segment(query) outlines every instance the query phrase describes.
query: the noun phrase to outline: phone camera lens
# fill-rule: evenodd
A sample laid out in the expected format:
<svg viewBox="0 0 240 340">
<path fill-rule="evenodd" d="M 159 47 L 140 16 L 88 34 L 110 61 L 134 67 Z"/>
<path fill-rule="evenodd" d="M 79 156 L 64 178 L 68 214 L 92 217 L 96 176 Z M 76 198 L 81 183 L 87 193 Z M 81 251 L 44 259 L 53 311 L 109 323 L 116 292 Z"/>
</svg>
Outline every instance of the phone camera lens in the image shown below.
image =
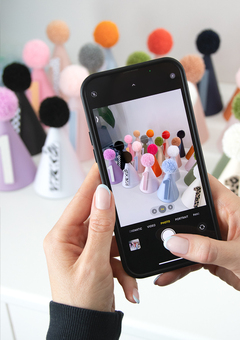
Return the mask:
<svg viewBox="0 0 240 340">
<path fill-rule="evenodd" d="M 91 94 L 92 97 L 95 98 L 97 97 L 97 92 L 96 91 L 92 91 Z"/>
<path fill-rule="evenodd" d="M 170 76 L 171 79 L 174 79 L 176 77 L 175 73 L 171 73 Z"/>
</svg>

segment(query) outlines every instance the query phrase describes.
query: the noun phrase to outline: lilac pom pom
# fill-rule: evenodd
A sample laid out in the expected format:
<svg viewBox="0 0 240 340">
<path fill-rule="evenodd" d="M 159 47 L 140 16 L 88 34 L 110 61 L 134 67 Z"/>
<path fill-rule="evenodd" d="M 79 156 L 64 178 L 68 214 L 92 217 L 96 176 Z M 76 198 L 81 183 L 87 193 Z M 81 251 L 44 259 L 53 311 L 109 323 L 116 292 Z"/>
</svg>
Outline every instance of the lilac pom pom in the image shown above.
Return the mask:
<svg viewBox="0 0 240 340">
<path fill-rule="evenodd" d="M 157 151 L 158 153 L 158 149 L 157 145 L 153 144 L 150 144 L 147 149 L 147 152 L 153 155 L 156 155 Z"/>
<path fill-rule="evenodd" d="M 15 115 L 18 108 L 18 99 L 14 92 L 6 88 L 2 87 L 0 87 L 0 121 L 7 121 L 13 118 Z"/>
<path fill-rule="evenodd" d="M 133 141 L 132 148 L 134 152 L 138 152 L 141 151 L 142 147 L 142 146 L 141 142 L 135 141 L 134 143 Z"/>
<path fill-rule="evenodd" d="M 106 149 L 103 154 L 105 160 L 114 160 L 116 155 L 115 151 L 111 149 Z"/>
<path fill-rule="evenodd" d="M 132 142 L 132 136 L 130 135 L 126 135 L 124 139 L 125 142 L 129 144 L 130 143 Z"/>
<path fill-rule="evenodd" d="M 171 174 L 175 172 L 176 171 L 178 167 L 176 161 L 172 159 L 168 159 L 164 160 L 162 164 L 162 168 L 163 172 L 167 174 Z"/>
<path fill-rule="evenodd" d="M 141 158 L 141 162 L 144 167 L 149 167 L 153 166 L 154 162 L 155 164 L 155 159 L 153 155 L 149 153 L 144 154 Z"/>
</svg>

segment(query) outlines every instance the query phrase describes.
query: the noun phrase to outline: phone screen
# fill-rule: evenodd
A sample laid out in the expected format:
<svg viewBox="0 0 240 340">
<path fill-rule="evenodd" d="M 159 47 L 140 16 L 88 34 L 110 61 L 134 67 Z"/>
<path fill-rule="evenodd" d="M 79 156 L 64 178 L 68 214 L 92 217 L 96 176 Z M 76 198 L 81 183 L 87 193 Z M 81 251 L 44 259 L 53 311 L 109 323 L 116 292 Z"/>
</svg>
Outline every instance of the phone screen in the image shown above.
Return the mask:
<svg viewBox="0 0 240 340">
<path fill-rule="evenodd" d="M 217 226 L 213 209 L 209 187 L 197 131 L 183 71 L 177 62 L 168 58 L 163 59 L 128 68 L 119 69 L 94 76 L 83 88 L 82 94 L 94 147 L 96 159 L 99 164 L 103 182 L 109 185 L 114 195 L 117 215 L 116 232 L 119 248 L 125 269 L 130 275 L 137 277 L 144 277 L 190 264 L 185 260 L 173 255 L 162 245 L 165 239 L 177 233 L 189 233 L 205 235 L 214 238 L 218 237 Z"/>
</svg>

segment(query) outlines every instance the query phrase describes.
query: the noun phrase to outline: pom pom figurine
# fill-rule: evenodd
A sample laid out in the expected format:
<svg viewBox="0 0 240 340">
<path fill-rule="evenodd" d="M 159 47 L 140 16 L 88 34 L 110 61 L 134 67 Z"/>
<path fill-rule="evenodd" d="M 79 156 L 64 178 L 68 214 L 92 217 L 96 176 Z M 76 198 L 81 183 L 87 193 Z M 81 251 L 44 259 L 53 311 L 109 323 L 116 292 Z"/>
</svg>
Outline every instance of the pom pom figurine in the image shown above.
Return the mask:
<svg viewBox="0 0 240 340">
<path fill-rule="evenodd" d="M 13 128 L 10 121 L 14 116 L 18 108 L 18 98 L 12 91 L 4 87 L 0 87 L 0 191 L 8 191 L 17 190 L 29 185 L 34 181 L 36 171 L 36 167 L 32 160 L 31 156 L 28 150 L 22 140 Z"/>
<path fill-rule="evenodd" d="M 179 150 L 178 146 L 174 145 L 170 145 L 172 146 L 169 146 L 168 151 L 167 149 L 168 156 L 172 159 L 176 161 L 176 159 L 179 154 Z M 180 173 L 178 167 L 174 174 L 175 181 L 179 180 L 180 178 Z"/>
<path fill-rule="evenodd" d="M 152 129 L 148 129 L 150 130 L 147 130 L 146 135 L 148 136 L 149 140 L 148 141 L 148 145 L 151 144 L 155 143 L 153 141 L 153 139 L 154 133 Z"/>
<path fill-rule="evenodd" d="M 106 149 L 103 154 L 105 160 L 108 161 L 108 166 L 107 168 L 108 172 L 109 180 L 112 185 L 122 182 L 123 178 L 123 172 L 121 168 L 116 164 L 115 160 L 116 154 L 114 150 L 110 149 Z"/>
<path fill-rule="evenodd" d="M 142 178 L 140 184 L 140 189 L 142 192 L 150 194 L 158 190 L 159 184 L 159 183 L 152 169 L 153 164 L 154 166 L 155 159 L 153 155 L 148 153 L 147 153 L 142 156 L 141 161 L 142 164 L 145 168 L 144 173 L 143 171 Z"/>
<path fill-rule="evenodd" d="M 147 148 L 149 140 L 148 136 L 146 135 L 142 135 L 140 138 L 140 140 L 143 145 L 143 152 L 144 154 L 147 153 Z"/>
<path fill-rule="evenodd" d="M 189 82 L 194 86 L 189 86 L 193 107 L 194 112 L 199 133 L 200 140 L 202 144 L 208 140 L 209 135 L 204 112 L 200 97 L 197 86 L 197 84 L 202 78 L 204 74 L 205 70 L 205 65 L 203 60 L 200 56 L 196 55 L 187 55 L 180 60 L 180 61 L 184 68 L 188 82 Z M 197 94 L 192 95 L 193 91 Z"/>
<path fill-rule="evenodd" d="M 31 83 L 31 77 L 29 69 L 25 65 L 18 63 L 13 63 L 7 66 L 6 66 L 3 72 L 3 81 L 6 87 L 15 92 L 18 98 L 20 111 L 20 122 L 18 123 L 18 127 L 20 131 L 19 134 L 27 148 L 32 156 L 41 153 L 46 138 L 46 134 L 35 113 L 25 94 L 25 92 L 29 87 Z"/>
<path fill-rule="evenodd" d="M 131 153 L 132 157 L 133 160 L 134 158 L 134 152 L 132 148 L 132 141 L 133 139 L 131 135 L 127 135 L 124 137 L 124 141 L 128 144 L 127 148 L 127 152 L 128 151 Z"/>
<path fill-rule="evenodd" d="M 194 166 L 196 162 L 196 157 L 194 152 L 192 155 L 185 165 L 185 170 L 188 171 Z"/>
<path fill-rule="evenodd" d="M 177 171 L 178 167 L 176 161 L 172 159 L 166 159 L 162 164 L 162 169 L 165 174 L 164 178 L 157 192 L 157 195 L 160 200 L 164 202 L 169 203 L 173 202 L 177 200 L 179 196 L 179 192 L 175 182 L 174 173 Z"/>
<path fill-rule="evenodd" d="M 68 97 L 68 104 L 70 111 L 70 119 L 68 124 L 69 132 L 69 137 L 72 144 L 75 149 L 80 161 L 86 161 L 93 158 L 93 154 L 92 147 L 89 137 L 88 128 L 84 111 L 82 103 L 80 96 L 80 89 L 81 85 L 84 80 L 88 75 L 87 69 L 79 65 L 68 65 L 60 74 L 60 79 L 59 86 L 61 91 L 64 95 Z"/>
<path fill-rule="evenodd" d="M 188 172 L 185 176 L 184 179 L 184 183 L 189 186 L 196 178 L 194 175 L 194 167 L 197 166 L 197 165 L 196 161 L 195 164 L 193 166 Z"/>
<path fill-rule="evenodd" d="M 114 149 L 118 150 L 117 151 L 117 163 L 119 167 L 123 170 L 125 167 L 125 161 L 123 156 L 124 144 L 122 141 L 116 141 L 114 144 Z"/>
<path fill-rule="evenodd" d="M 64 21 L 60 20 L 54 20 L 49 23 L 46 29 L 46 33 L 50 41 L 55 45 L 51 58 L 49 62 L 49 74 L 51 81 L 52 85 L 56 95 L 60 96 L 59 82 L 60 72 L 66 67 L 71 64 L 71 62 L 67 52 L 64 45 L 68 40 L 70 35 L 70 31 L 68 25 Z"/>
<path fill-rule="evenodd" d="M 50 97 L 55 95 L 53 88 L 45 72 L 44 68 L 49 64 L 50 58 L 50 51 L 46 43 L 41 40 L 35 39 L 37 40 L 32 40 L 26 43 L 23 50 L 22 56 L 25 63 L 31 70 L 31 76 L 32 82 L 30 90 L 31 94 L 31 100 L 30 100 L 35 111 L 38 114 L 40 104 L 45 98 Z M 34 100 L 34 98 L 38 98 L 40 100 Z"/>
<path fill-rule="evenodd" d="M 228 128 L 224 134 L 222 142 L 223 144 L 223 151 L 226 156 L 230 159 L 226 166 L 219 177 L 219 181 L 226 186 L 233 192 L 239 196 L 240 196 L 240 189 L 239 191 L 240 185 L 240 123 L 237 123 Z"/>
<path fill-rule="evenodd" d="M 158 151 L 158 149 L 157 145 L 153 144 L 150 144 L 147 149 L 147 153 L 149 153 L 153 155 L 155 159 L 155 161 L 152 167 L 152 169 L 156 177 L 157 177 L 161 176 L 162 172 L 161 168 L 157 160 L 156 155 Z"/>
<path fill-rule="evenodd" d="M 94 31 L 94 38 L 95 42 L 99 44 L 104 48 L 105 54 L 105 66 L 106 70 L 112 69 L 117 67 L 117 65 L 113 56 L 111 49 L 118 41 L 119 39 L 119 33 L 118 28 L 116 24 L 110 21 L 101 21 L 96 27 Z"/>
<path fill-rule="evenodd" d="M 81 48 L 79 52 L 78 58 L 81 65 L 88 69 L 89 73 L 91 74 L 96 72 L 100 70 L 104 63 L 104 51 L 102 47 L 98 44 L 94 43 L 88 43 L 81 47 Z"/>
<path fill-rule="evenodd" d="M 225 119 L 226 120 L 228 121 L 232 115 L 232 103 L 237 94 L 240 93 L 240 67 L 238 71 L 236 74 L 236 81 L 237 87 L 232 97 L 228 103 L 224 111 L 223 115 Z"/>
<path fill-rule="evenodd" d="M 196 208 L 202 206 L 206 204 L 202 186 L 199 173 L 198 166 L 195 166 L 193 171 L 195 178 L 195 179 L 183 193 L 181 199 L 183 204 L 189 209 Z"/>
<path fill-rule="evenodd" d="M 136 141 L 132 143 L 132 148 L 135 153 L 134 162 L 134 167 L 138 173 L 142 173 L 144 170 L 144 166 L 143 166 L 141 161 L 142 153 L 141 155 L 142 150 L 142 146 L 141 142 Z"/>
<path fill-rule="evenodd" d="M 136 186 L 140 183 L 140 178 L 137 172 L 131 163 L 132 161 L 132 156 L 130 152 L 124 150 L 123 155 L 125 162 L 125 167 L 123 171 L 123 175 L 122 184 L 124 188 L 132 188 Z"/>
<path fill-rule="evenodd" d="M 49 126 L 47 137 L 44 145 L 42 154 L 34 183 L 34 188 L 37 194 L 47 198 L 58 199 L 74 195 L 84 180 L 84 175 L 78 158 L 70 142 L 65 130 L 64 125 L 68 122 L 69 116 L 69 109 L 67 103 L 62 99 L 58 97 L 49 97 L 41 103 L 39 112 L 41 121 L 47 126 Z"/>
<path fill-rule="evenodd" d="M 171 142 L 171 143 L 173 146 L 177 146 L 179 149 L 179 147 L 181 143 L 181 139 L 178 137 L 174 137 Z M 181 156 L 180 158 L 180 153 L 178 152 L 177 156 L 175 158 L 176 161 L 177 163 L 179 169 L 182 165 Z"/>
<path fill-rule="evenodd" d="M 203 77 L 198 84 L 199 92 L 204 111 L 206 116 L 210 116 L 215 114 L 221 111 L 223 107 L 221 96 L 219 90 L 217 81 L 213 65 L 211 57 L 211 54 L 215 53 L 218 49 L 220 45 L 220 39 L 218 34 L 212 30 L 204 30 L 197 36 L 196 43 L 199 52 L 203 54 L 203 58 L 205 65 L 205 72 Z"/>
<path fill-rule="evenodd" d="M 156 144 L 158 148 L 157 157 L 156 155 L 159 164 L 161 167 L 162 162 L 166 159 L 165 158 L 163 151 L 162 144 L 163 146 L 163 138 L 159 136 L 160 137 L 156 137 L 155 140 L 155 144 Z"/>
<path fill-rule="evenodd" d="M 151 57 L 147 53 L 140 51 L 136 51 L 138 52 L 135 52 L 129 55 L 128 60 L 127 58 L 126 64 L 127 66 L 132 65 L 139 63 L 144 62 L 151 60 Z"/>
<path fill-rule="evenodd" d="M 163 152 L 165 156 L 166 159 L 168 157 L 167 152 L 167 148 L 168 150 L 169 144 L 168 140 L 170 137 L 170 132 L 166 130 L 164 132 L 163 130 L 162 137 L 164 139 L 163 144 Z"/>
<path fill-rule="evenodd" d="M 162 28 L 160 28 L 155 30 L 148 36 L 148 40 L 147 43 L 149 51 L 153 53 L 155 55 L 155 59 L 163 56 L 169 53 L 172 48 L 173 44 L 173 40 L 172 36 L 169 31 L 166 30 Z"/>
<path fill-rule="evenodd" d="M 134 130 L 133 134 L 135 138 L 135 141 L 139 141 L 140 143 L 140 131 L 138 130 Z"/>
<path fill-rule="evenodd" d="M 185 157 L 185 151 L 183 141 L 184 136 L 185 138 L 185 132 L 183 130 L 179 130 L 177 133 L 177 137 L 179 137 L 181 141 L 181 144 L 179 145 L 180 155 L 181 158 Z"/>
<path fill-rule="evenodd" d="M 185 157 L 188 161 L 189 160 L 194 152 L 194 149 L 193 144 L 188 151 Z"/>
</svg>

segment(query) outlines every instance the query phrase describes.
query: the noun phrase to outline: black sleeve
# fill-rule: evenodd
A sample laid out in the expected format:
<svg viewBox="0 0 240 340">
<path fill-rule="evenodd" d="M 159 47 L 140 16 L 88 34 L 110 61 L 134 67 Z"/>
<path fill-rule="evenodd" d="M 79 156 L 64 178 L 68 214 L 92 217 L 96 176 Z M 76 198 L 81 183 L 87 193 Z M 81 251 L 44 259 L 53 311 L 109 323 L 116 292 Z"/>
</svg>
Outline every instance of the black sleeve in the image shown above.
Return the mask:
<svg viewBox="0 0 240 340">
<path fill-rule="evenodd" d="M 103 312 L 79 308 L 57 303 L 50 301 L 50 323 L 46 339 L 49 340 L 106 340 L 115 340 L 119 339 L 121 332 L 121 324 L 123 316 L 123 313 L 119 311 L 111 312 Z"/>
</svg>

